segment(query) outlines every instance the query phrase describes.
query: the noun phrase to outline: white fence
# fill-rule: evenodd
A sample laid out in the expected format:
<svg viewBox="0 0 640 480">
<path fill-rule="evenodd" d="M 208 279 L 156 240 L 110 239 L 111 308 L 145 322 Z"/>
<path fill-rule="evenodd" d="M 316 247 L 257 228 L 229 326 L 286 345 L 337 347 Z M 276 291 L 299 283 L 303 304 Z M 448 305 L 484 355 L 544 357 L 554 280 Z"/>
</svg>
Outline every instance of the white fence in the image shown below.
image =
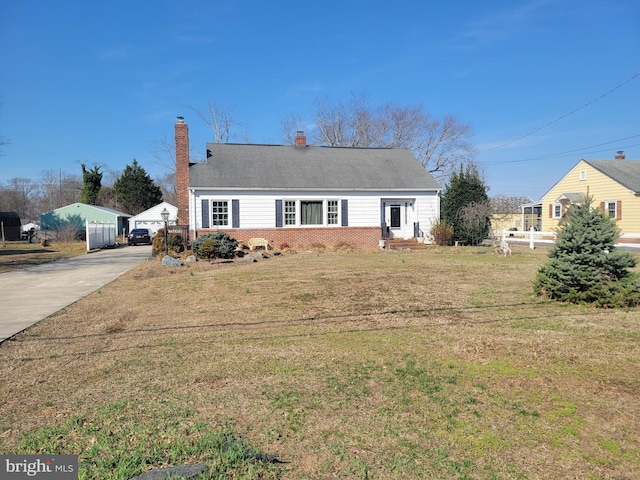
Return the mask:
<svg viewBox="0 0 640 480">
<path fill-rule="evenodd" d="M 522 241 L 528 241 L 530 249 L 535 249 L 535 243 L 555 243 L 557 233 L 554 231 L 545 232 L 535 231 L 532 227 L 529 231 L 515 231 L 502 229 L 501 240 L 509 242 L 513 239 L 516 239 Z M 627 234 L 622 234 L 615 245 L 620 246 L 640 248 L 640 234 L 632 233 Z"/>
<path fill-rule="evenodd" d="M 91 222 L 87 220 L 86 223 L 86 237 L 87 251 L 89 251 L 107 246 L 111 246 L 117 244 L 117 225 L 114 223 L 103 223 Z"/>
<path fill-rule="evenodd" d="M 529 242 L 529 247 L 534 250 L 535 247 L 535 242 L 542 243 L 555 243 L 556 233 L 555 231 L 546 232 L 536 231 L 533 227 L 528 231 L 515 231 L 503 229 L 501 239 L 503 242 L 515 237 Z"/>
</svg>

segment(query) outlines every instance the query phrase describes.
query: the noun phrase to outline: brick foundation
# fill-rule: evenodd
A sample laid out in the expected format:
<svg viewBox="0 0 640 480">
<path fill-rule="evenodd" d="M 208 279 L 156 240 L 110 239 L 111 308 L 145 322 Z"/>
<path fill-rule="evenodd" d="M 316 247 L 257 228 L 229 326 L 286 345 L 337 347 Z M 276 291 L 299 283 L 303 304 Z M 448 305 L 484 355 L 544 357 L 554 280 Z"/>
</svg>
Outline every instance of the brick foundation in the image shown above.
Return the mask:
<svg viewBox="0 0 640 480">
<path fill-rule="evenodd" d="M 240 242 L 246 244 L 250 238 L 265 238 L 273 249 L 279 250 L 282 244 L 286 243 L 293 248 L 308 248 L 315 243 L 322 244 L 329 249 L 341 243 L 350 244 L 355 250 L 367 250 L 378 248 L 381 235 L 380 227 L 342 227 L 338 228 L 287 228 L 255 229 L 201 230 L 197 231 L 198 236 L 219 231 L 223 231 Z"/>
</svg>

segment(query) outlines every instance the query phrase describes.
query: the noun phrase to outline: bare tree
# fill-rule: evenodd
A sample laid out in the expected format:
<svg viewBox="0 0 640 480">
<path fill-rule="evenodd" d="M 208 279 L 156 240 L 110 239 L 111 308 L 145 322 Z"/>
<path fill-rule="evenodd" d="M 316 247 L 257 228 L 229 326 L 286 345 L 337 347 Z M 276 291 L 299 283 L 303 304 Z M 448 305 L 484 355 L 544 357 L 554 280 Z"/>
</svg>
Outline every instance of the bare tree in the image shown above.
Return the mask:
<svg viewBox="0 0 640 480">
<path fill-rule="evenodd" d="M 4 155 L 2 152 L 4 147 L 10 144 L 10 142 L 4 135 L 0 134 L 0 156 Z"/>
<path fill-rule="evenodd" d="M 314 135 L 316 143 L 336 147 L 365 147 L 372 146 L 373 114 L 367 104 L 367 98 L 363 95 L 359 96 L 353 95 L 347 102 L 332 103 L 328 98 L 316 99 L 313 106 L 313 116 L 317 129 Z"/>
<path fill-rule="evenodd" d="M 168 172 L 163 175 L 155 177 L 155 181 L 162 191 L 163 200 L 176 206 L 177 202 L 176 164 L 175 155 L 175 143 L 167 141 L 166 136 L 164 139 L 153 143 L 152 148 L 152 154 L 156 160 L 157 164 L 164 168 Z M 196 157 L 194 153 L 190 151 L 190 158 L 199 161 L 204 161 L 204 159 Z"/>
<path fill-rule="evenodd" d="M 458 212 L 458 216 L 465 229 L 477 235 L 473 240 L 473 244 L 478 244 L 484 240 L 484 232 L 488 231 L 490 238 L 494 239 L 496 238 L 491 226 L 492 207 L 490 203 L 487 199 L 486 201 L 473 201 L 461 207 Z"/>
<path fill-rule="evenodd" d="M 335 103 L 325 98 L 316 100 L 312 108 L 316 129 L 313 134 L 314 142 L 321 145 L 348 147 L 368 147 L 409 148 L 426 169 L 443 183 L 462 164 L 474 164 L 476 151 L 472 141 L 472 130 L 470 126 L 461 122 L 456 117 L 449 115 L 437 119 L 420 105 L 414 106 L 403 106 L 392 103 L 388 103 L 374 109 L 370 107 L 366 95 L 352 95 L 348 101 Z M 295 123 L 299 123 L 299 117 L 291 117 L 283 122 L 283 128 L 289 128 Z M 286 138 L 290 141 L 293 130 L 291 127 Z"/>
<path fill-rule="evenodd" d="M 152 143 L 151 148 L 151 152 L 156 161 L 157 164 L 169 171 L 175 173 L 176 169 L 175 152 L 175 146 L 174 142 L 170 142 L 165 135 L 163 139 Z"/>
<path fill-rule="evenodd" d="M 7 184 L 0 189 L 0 210 L 9 211 L 17 211 L 22 220 L 34 220 L 38 218 L 39 214 L 36 207 L 39 193 L 38 184 L 28 178 L 21 178 L 17 177 L 9 180 Z"/>
<path fill-rule="evenodd" d="M 295 144 L 295 135 L 297 131 L 305 131 L 305 123 L 300 115 L 296 114 L 291 114 L 285 117 L 281 121 L 281 127 L 283 142 L 291 145 Z"/>
<path fill-rule="evenodd" d="M 208 101 L 208 112 L 204 113 L 191 106 L 188 106 L 213 130 L 213 139 L 214 143 L 228 143 L 231 133 L 232 127 L 237 126 L 230 111 L 223 105 L 219 105 L 214 102 Z"/>
<path fill-rule="evenodd" d="M 173 205 L 177 205 L 177 194 L 176 175 L 174 171 L 163 176 L 156 176 L 155 182 L 159 187 L 162 193 L 163 200 Z"/>
</svg>

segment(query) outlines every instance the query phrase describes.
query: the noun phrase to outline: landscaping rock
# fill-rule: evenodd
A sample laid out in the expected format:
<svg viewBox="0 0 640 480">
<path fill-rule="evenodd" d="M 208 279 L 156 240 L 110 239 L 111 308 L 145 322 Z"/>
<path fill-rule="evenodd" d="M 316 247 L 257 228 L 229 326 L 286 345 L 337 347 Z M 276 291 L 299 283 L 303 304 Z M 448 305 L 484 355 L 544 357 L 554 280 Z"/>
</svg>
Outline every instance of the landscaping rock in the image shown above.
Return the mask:
<svg viewBox="0 0 640 480">
<path fill-rule="evenodd" d="M 249 256 L 247 258 L 246 256 L 246 261 L 251 262 L 257 262 L 257 259 L 253 257 Z"/>
<path fill-rule="evenodd" d="M 256 255 L 257 257 L 264 258 L 270 258 L 270 257 L 267 253 L 263 252 L 257 252 Z"/>
<path fill-rule="evenodd" d="M 167 255 L 165 255 L 162 260 L 162 266 L 166 267 L 170 267 L 183 266 L 183 262 L 172 257 Z"/>
<path fill-rule="evenodd" d="M 197 261 L 196 257 L 193 255 L 189 255 L 186 259 L 185 261 L 188 263 L 192 263 Z"/>
<path fill-rule="evenodd" d="M 155 480 L 178 479 L 186 479 L 193 478 L 206 472 L 207 472 L 208 468 L 205 464 L 185 464 L 179 466 L 162 468 L 151 470 L 135 477 L 130 480 Z"/>
</svg>

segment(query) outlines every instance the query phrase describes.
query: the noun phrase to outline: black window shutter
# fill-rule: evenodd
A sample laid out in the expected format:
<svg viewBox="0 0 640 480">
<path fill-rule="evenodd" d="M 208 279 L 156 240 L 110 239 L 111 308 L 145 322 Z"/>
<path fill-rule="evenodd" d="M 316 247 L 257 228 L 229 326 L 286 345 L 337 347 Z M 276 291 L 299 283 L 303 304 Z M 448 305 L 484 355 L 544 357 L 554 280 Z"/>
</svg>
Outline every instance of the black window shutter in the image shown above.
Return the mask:
<svg viewBox="0 0 640 480">
<path fill-rule="evenodd" d="M 209 228 L 210 226 L 209 205 L 209 201 L 205 199 L 204 198 L 201 202 L 202 208 L 202 228 Z"/>
<path fill-rule="evenodd" d="M 341 225 L 344 226 L 348 226 L 348 200 L 346 199 L 342 199 L 341 202 Z"/>
<path fill-rule="evenodd" d="M 237 199 L 233 199 L 232 202 L 232 228 L 239 228 L 240 226 L 239 204 L 239 200 Z"/>
<path fill-rule="evenodd" d="M 278 228 L 283 227 L 283 204 L 282 200 L 277 199 L 275 204 L 276 210 L 276 217 L 275 221 L 277 229 Z"/>
</svg>

